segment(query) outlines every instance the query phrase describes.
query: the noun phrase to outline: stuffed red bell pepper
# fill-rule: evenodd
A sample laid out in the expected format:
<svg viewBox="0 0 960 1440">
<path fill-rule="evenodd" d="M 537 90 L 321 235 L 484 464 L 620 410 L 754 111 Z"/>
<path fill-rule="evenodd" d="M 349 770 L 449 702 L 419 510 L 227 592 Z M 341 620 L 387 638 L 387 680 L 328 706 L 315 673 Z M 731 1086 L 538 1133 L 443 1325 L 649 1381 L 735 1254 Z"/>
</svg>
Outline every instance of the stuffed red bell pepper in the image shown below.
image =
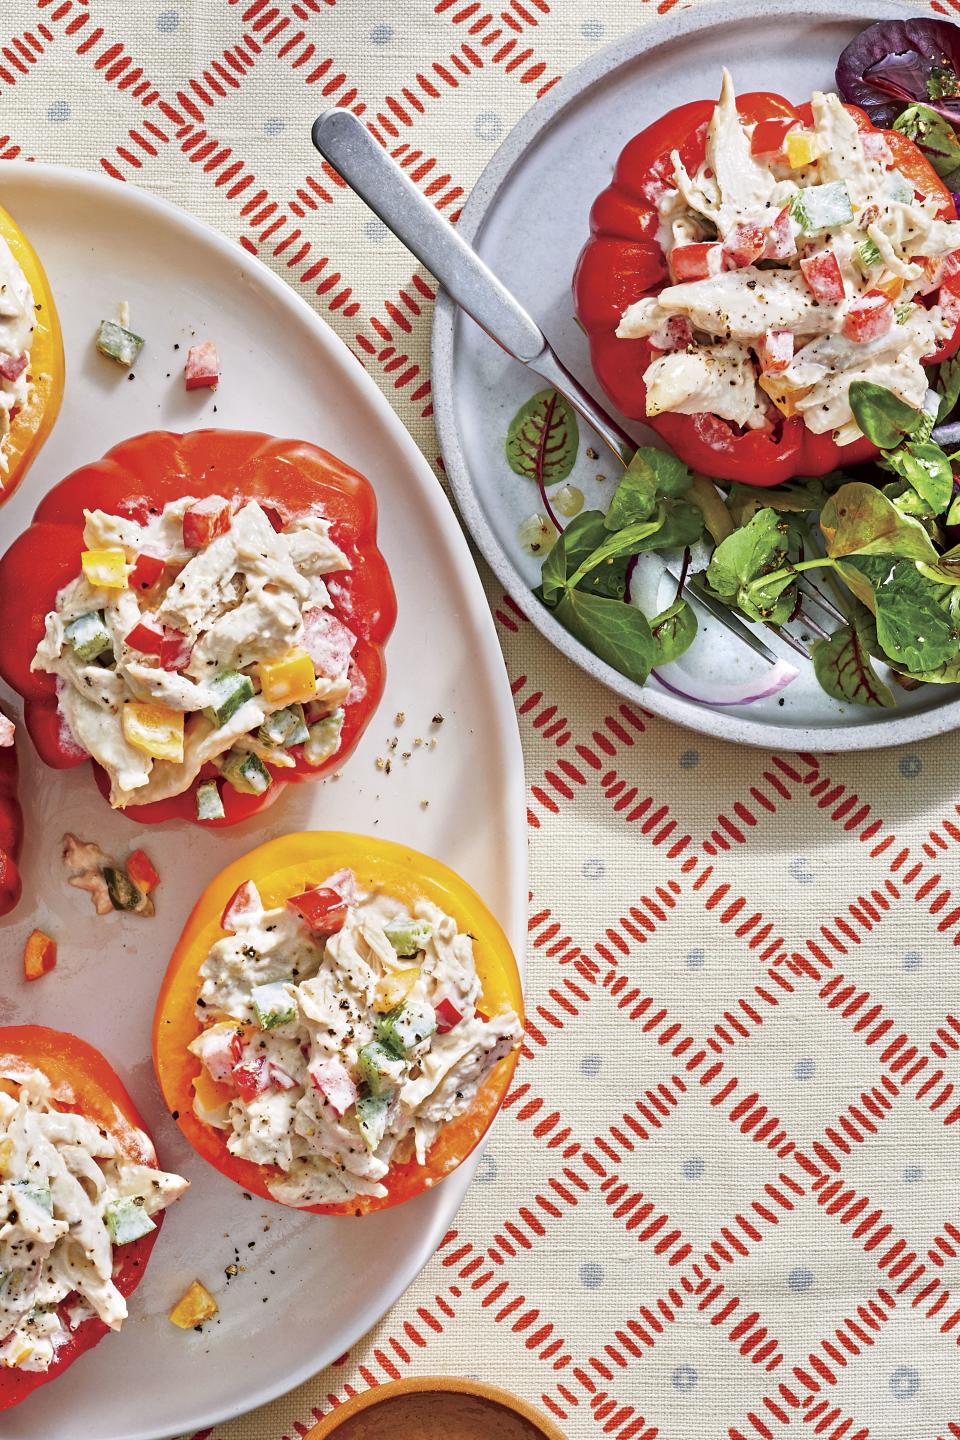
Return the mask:
<svg viewBox="0 0 960 1440">
<path fill-rule="evenodd" d="M 467 883 L 440 863 L 397 844 L 358 836 L 323 832 L 289 835 L 265 844 L 226 868 L 199 898 L 174 953 L 159 995 L 154 1027 L 154 1062 L 166 1104 L 196 1151 L 249 1192 L 302 1210 L 359 1215 L 400 1203 L 436 1184 L 477 1148 L 503 1100 L 517 1061 L 522 1027 L 522 990 L 510 944 L 494 917 Z"/>
<path fill-rule="evenodd" d="M 127 1318 L 127 1299 L 142 1279 L 165 1209 L 187 1189 L 188 1181 L 158 1169 L 155 1150 L 122 1083 L 101 1054 L 75 1036 L 36 1026 L 0 1028 L 0 1311 L 0 1410 L 20 1402 L 39 1386 L 55 1378 Z"/>
<path fill-rule="evenodd" d="M 960 342 L 960 230 L 952 197 L 915 144 L 897 132 L 876 130 L 861 111 L 826 93 L 797 108 L 777 94 L 755 93 L 736 98 L 726 71 L 719 102 L 692 102 L 672 111 L 628 142 L 617 163 L 612 183 L 593 204 L 590 238 L 579 258 L 574 285 L 577 313 L 589 337 L 593 367 L 606 392 L 624 414 L 650 423 L 688 465 L 715 479 L 767 486 L 872 458 L 877 452 L 857 427 L 847 399 L 852 380 L 873 380 L 919 409 L 928 391 L 925 366 L 952 353 Z"/>
<path fill-rule="evenodd" d="M 141 824 L 177 817 L 215 825 L 236 823 L 272 802 L 285 784 L 316 778 L 349 756 L 379 700 L 384 684 L 383 647 L 395 620 L 395 600 L 388 570 L 376 546 L 376 501 L 365 478 L 313 445 L 251 433 L 207 430 L 183 435 L 161 432 L 138 436 L 71 474 L 43 499 L 30 526 L 0 560 L 0 674 L 24 696 L 26 725 L 44 762 L 59 769 L 93 758 L 98 784 L 113 806 Z"/>
<path fill-rule="evenodd" d="M 15 727 L 8 717 L 0 713 L 0 916 L 7 914 L 15 907 L 21 897 L 22 885 L 18 864 L 23 840 L 23 813 L 17 797 L 18 765 L 15 744 Z"/>
</svg>

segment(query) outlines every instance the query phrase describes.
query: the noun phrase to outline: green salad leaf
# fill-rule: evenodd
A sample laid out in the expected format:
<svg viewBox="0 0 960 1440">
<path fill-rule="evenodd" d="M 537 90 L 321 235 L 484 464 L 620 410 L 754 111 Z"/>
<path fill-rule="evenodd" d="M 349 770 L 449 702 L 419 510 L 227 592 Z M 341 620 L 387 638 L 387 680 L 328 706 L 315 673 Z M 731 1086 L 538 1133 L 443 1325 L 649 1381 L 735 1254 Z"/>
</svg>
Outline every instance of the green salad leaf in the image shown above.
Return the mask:
<svg viewBox="0 0 960 1440">
<path fill-rule="evenodd" d="M 939 515 L 949 506 L 953 491 L 953 470 L 949 459 L 941 447 L 934 442 L 929 441 L 922 443 L 908 442 L 900 449 L 884 456 L 884 466 L 900 476 L 923 498 L 933 515 Z"/>
<path fill-rule="evenodd" d="M 893 707 L 896 702 L 893 693 L 876 672 L 870 658 L 877 648 L 876 626 L 870 615 L 858 615 L 827 638 L 816 640 L 812 648 L 812 657 L 816 676 L 823 689 L 835 698 L 866 706 Z"/>
<path fill-rule="evenodd" d="M 903 439 L 916 433 L 924 424 L 924 414 L 902 401 L 888 389 L 868 381 L 854 380 L 849 387 L 849 403 L 858 424 L 868 439 L 882 450 L 894 450 Z"/>
<path fill-rule="evenodd" d="M 864 482 L 848 482 L 828 499 L 821 512 L 820 526 L 826 541 L 827 554 L 834 559 L 856 554 L 881 554 L 936 563 L 938 554 L 922 524 L 915 518 L 902 514 L 887 496 L 874 486 Z"/>
<path fill-rule="evenodd" d="M 523 404 L 510 422 L 505 447 L 507 461 L 514 472 L 541 485 L 551 485 L 567 478 L 575 463 L 579 445 L 579 434 L 576 415 L 566 400 L 555 389 L 549 388 L 537 393 Z"/>
<path fill-rule="evenodd" d="M 593 653 L 624 675 L 641 685 L 645 682 L 656 659 L 657 649 L 648 619 L 634 605 L 573 589 L 567 589 L 553 611 L 562 625 Z"/>
<path fill-rule="evenodd" d="M 950 612 L 949 589 L 929 581 L 910 560 L 896 560 L 875 590 L 877 638 L 882 651 L 895 664 L 909 672 L 933 672 L 957 657 L 960 632 Z"/>
<path fill-rule="evenodd" d="M 960 189 L 960 141 L 951 123 L 929 106 L 918 103 L 905 108 L 893 123 L 893 128 L 915 142 L 922 150 L 939 176 L 951 191 Z"/>
<path fill-rule="evenodd" d="M 624 473 L 610 503 L 605 522 L 608 530 L 615 531 L 648 519 L 655 513 L 659 499 L 676 498 L 686 493 L 691 483 L 691 475 L 687 466 L 674 455 L 649 447 L 640 447 L 635 453 Z"/>
<path fill-rule="evenodd" d="M 940 397 L 940 403 L 935 423 L 942 423 L 951 415 L 960 399 L 960 356 L 954 356 L 942 362 L 939 366 L 934 388 Z"/>
<path fill-rule="evenodd" d="M 777 624 L 785 623 L 794 609 L 796 578 L 792 571 L 784 569 L 789 547 L 789 527 L 772 509 L 764 509 L 757 512 L 747 524 L 734 532 L 716 547 L 706 573 L 707 583 L 719 598 L 736 605 L 752 619 Z"/>
<path fill-rule="evenodd" d="M 681 597 L 649 623 L 655 645 L 654 668 L 675 660 L 689 648 L 696 636 L 698 627 L 696 617 L 690 605 Z"/>
</svg>

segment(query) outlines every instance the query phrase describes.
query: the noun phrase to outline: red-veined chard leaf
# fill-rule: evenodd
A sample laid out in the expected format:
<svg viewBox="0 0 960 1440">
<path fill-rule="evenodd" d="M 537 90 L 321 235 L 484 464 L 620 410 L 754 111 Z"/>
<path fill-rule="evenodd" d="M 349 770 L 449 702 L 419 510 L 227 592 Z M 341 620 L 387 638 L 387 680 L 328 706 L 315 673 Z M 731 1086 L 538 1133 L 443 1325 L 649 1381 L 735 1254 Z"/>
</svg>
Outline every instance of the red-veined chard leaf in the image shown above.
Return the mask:
<svg viewBox="0 0 960 1440">
<path fill-rule="evenodd" d="M 870 655 L 871 649 L 876 648 L 876 635 L 868 632 L 873 620 L 859 617 L 854 621 L 842 626 L 827 638 L 816 640 L 812 648 L 812 657 L 816 676 L 822 688 L 835 698 L 866 706 L 892 707 L 895 703 L 894 695 L 874 669 Z"/>
<path fill-rule="evenodd" d="M 514 472 L 534 482 L 541 488 L 563 481 L 571 472 L 576 460 L 579 443 L 579 431 L 575 414 L 565 399 L 554 389 L 544 389 L 525 401 L 510 422 L 505 447 L 508 463 Z"/>
</svg>

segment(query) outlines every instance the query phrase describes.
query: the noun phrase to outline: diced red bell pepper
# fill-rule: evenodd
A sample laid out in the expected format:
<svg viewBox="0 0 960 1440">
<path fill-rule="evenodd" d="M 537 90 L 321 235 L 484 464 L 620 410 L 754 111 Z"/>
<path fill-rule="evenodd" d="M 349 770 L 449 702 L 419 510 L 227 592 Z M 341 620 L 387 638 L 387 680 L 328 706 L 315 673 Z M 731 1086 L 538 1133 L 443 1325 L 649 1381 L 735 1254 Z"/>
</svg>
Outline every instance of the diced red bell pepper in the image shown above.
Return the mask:
<svg viewBox="0 0 960 1440">
<path fill-rule="evenodd" d="M 794 337 L 792 331 L 782 330 L 767 330 L 756 348 L 763 372 L 778 372 L 786 369 L 792 360 L 794 351 Z"/>
<path fill-rule="evenodd" d="M 722 246 L 715 242 L 697 242 L 674 247 L 669 256 L 669 264 L 672 276 L 676 283 L 700 280 L 719 273 L 722 265 Z"/>
<path fill-rule="evenodd" d="M 25 944 L 23 955 L 23 964 L 24 978 L 28 981 L 34 981 L 49 973 L 55 967 L 57 959 L 57 949 L 56 942 L 42 931 L 34 929 L 30 934 Z"/>
<path fill-rule="evenodd" d="M 783 153 L 786 134 L 799 123 L 795 116 L 775 116 L 757 121 L 751 137 L 751 154 L 763 156 L 775 156 Z"/>
<path fill-rule="evenodd" d="M 138 555 L 133 567 L 128 576 L 128 584 L 131 589 L 145 591 L 151 588 L 162 575 L 166 567 L 166 562 L 162 559 L 144 552 Z"/>
<path fill-rule="evenodd" d="M 214 1081 L 218 1083 L 229 1083 L 232 1079 L 234 1067 L 243 1059 L 243 1044 L 240 1033 L 236 1030 L 229 1030 L 225 1028 L 212 1028 L 205 1033 L 205 1038 L 202 1063 Z"/>
<path fill-rule="evenodd" d="M 267 1058 L 261 1055 L 252 1055 L 234 1066 L 230 1076 L 239 1095 L 245 1100 L 249 1101 L 270 1088 L 269 1064 Z"/>
<path fill-rule="evenodd" d="M 434 1007 L 438 1033 L 442 1034 L 451 1031 L 463 1018 L 463 1014 L 448 997 L 443 997 Z"/>
<path fill-rule="evenodd" d="M 893 301 L 879 290 L 870 290 L 850 306 L 843 321 L 842 332 L 847 339 L 857 343 L 867 343 L 883 336 L 893 327 L 895 313 Z"/>
<path fill-rule="evenodd" d="M 259 892 L 253 881 L 247 880 L 240 885 L 229 900 L 221 915 L 220 926 L 225 931 L 235 933 L 237 920 L 261 911 L 263 907 Z"/>
<path fill-rule="evenodd" d="M 162 656 L 165 643 L 165 632 L 163 627 L 148 616 L 144 615 L 125 637 L 125 644 L 142 653 Z"/>
<path fill-rule="evenodd" d="M 763 258 L 773 260 L 785 260 L 794 257 L 798 251 L 796 242 L 799 229 L 797 223 L 790 214 L 789 207 L 783 207 L 767 234 Z"/>
<path fill-rule="evenodd" d="M 162 668 L 169 671 L 182 671 L 190 661 L 193 648 L 193 642 L 179 631 L 167 628 L 164 632 L 163 642 L 159 653 Z"/>
<path fill-rule="evenodd" d="M 325 938 L 339 932 L 345 922 L 349 907 L 340 894 L 336 890 L 318 887 L 289 898 L 286 903 L 288 908 L 301 918 L 315 936 Z"/>
<path fill-rule="evenodd" d="M 185 386 L 188 391 L 218 385 L 220 378 L 220 366 L 216 345 L 208 340 L 188 348 L 185 369 Z"/>
<path fill-rule="evenodd" d="M 341 1061 L 334 1057 L 312 1065 L 308 1072 L 314 1085 L 325 1097 L 330 1106 L 341 1116 L 357 1101 L 357 1086 Z"/>
<path fill-rule="evenodd" d="M 675 315 L 669 317 L 665 325 L 660 327 L 650 338 L 651 347 L 665 352 L 672 352 L 685 349 L 691 344 L 693 339 L 692 328 L 686 316 Z"/>
<path fill-rule="evenodd" d="M 294 1088 L 298 1082 L 284 1069 L 275 1062 L 270 1060 L 269 1072 L 271 1081 L 278 1089 L 287 1090 Z"/>
<path fill-rule="evenodd" d="M 800 267 L 808 287 L 817 300 L 826 303 L 837 303 L 845 299 L 845 287 L 837 256 L 831 249 L 800 260 Z"/>
<path fill-rule="evenodd" d="M 280 509 L 276 506 L 265 503 L 261 501 L 260 506 L 270 523 L 273 529 L 278 533 L 283 531 L 286 521 L 284 516 Z"/>
<path fill-rule="evenodd" d="M 342 673 L 357 642 L 357 636 L 330 611 L 317 606 L 303 612 L 303 624 L 304 630 L 302 644 L 313 663 L 318 674 L 331 679 Z"/>
<path fill-rule="evenodd" d="M 339 895 L 345 904 L 350 905 L 356 904 L 358 896 L 358 891 L 355 873 L 350 869 L 343 868 L 335 872 L 322 881 L 319 888 L 326 890 L 333 890 Z"/>
<path fill-rule="evenodd" d="M 146 853 L 141 848 L 130 853 L 126 863 L 126 869 L 130 878 L 140 891 L 146 895 L 150 894 L 160 882 L 160 877 Z"/>
<path fill-rule="evenodd" d="M 26 368 L 28 363 L 28 355 L 24 352 L 18 354 L 0 354 L 0 377 L 11 382 L 16 380 Z"/>
<path fill-rule="evenodd" d="M 229 530 L 231 515 L 231 507 L 229 501 L 218 495 L 211 495 L 199 500 L 189 507 L 184 514 L 182 526 L 184 547 L 198 550 Z"/>
<path fill-rule="evenodd" d="M 745 223 L 733 227 L 723 242 L 723 258 L 730 268 L 743 268 L 754 263 L 763 253 L 766 247 L 767 233 L 762 226 L 752 223 Z"/>
</svg>

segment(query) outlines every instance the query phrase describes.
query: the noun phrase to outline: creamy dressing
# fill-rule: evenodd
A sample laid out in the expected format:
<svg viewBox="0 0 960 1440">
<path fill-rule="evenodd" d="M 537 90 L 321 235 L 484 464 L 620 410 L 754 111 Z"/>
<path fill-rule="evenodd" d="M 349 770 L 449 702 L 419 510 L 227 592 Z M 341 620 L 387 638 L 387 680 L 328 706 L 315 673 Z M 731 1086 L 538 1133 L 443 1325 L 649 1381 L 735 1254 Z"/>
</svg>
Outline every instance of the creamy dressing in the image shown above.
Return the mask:
<svg viewBox="0 0 960 1440">
<path fill-rule="evenodd" d="M 834 432 L 840 444 L 860 436 L 847 399 L 852 380 L 868 380 L 889 389 L 910 405 L 921 406 L 928 386 L 922 362 L 954 328 L 938 308 L 914 303 L 931 288 L 929 267 L 960 248 L 960 223 L 936 219 L 937 201 L 918 197 L 893 165 L 893 157 L 880 136 L 871 137 L 867 150 L 857 125 L 836 95 L 817 93 L 812 98 L 814 161 L 792 170 L 783 157 L 751 155 L 752 125 L 741 122 L 731 79 L 725 70 L 721 94 L 708 127 L 705 160 L 694 176 L 687 173 L 677 151 L 672 156 L 674 183 L 659 196 L 659 241 L 668 259 L 680 245 L 727 241 L 737 226 L 759 226 L 768 231 L 782 211 L 806 193 L 818 198 L 825 184 L 842 184 L 853 211 L 852 220 L 806 231 L 791 217 L 786 256 L 734 267 L 734 258 L 718 250 L 712 258 L 723 272 L 668 286 L 626 308 L 616 334 L 627 339 L 646 337 L 661 351 L 645 373 L 648 414 L 711 412 L 745 428 L 766 429 L 783 414 L 800 414 L 811 432 Z M 876 340 L 856 341 L 842 334 L 852 305 L 883 285 L 896 294 L 896 323 Z M 799 264 L 828 251 L 835 254 L 845 291 L 843 300 L 817 299 Z M 793 337 L 794 359 L 773 377 L 762 375 L 761 342 L 765 334 L 787 331 Z M 675 316 L 689 323 L 687 344 L 671 345 L 665 328 Z M 856 247 L 870 240 L 880 257 L 867 267 Z"/>
<path fill-rule="evenodd" d="M 29 397 L 29 362 L 35 322 L 34 297 L 28 281 L 5 239 L 0 236 L 0 361 L 13 363 L 11 368 L 16 369 L 21 358 L 27 362 L 12 379 L 0 374 L 0 484 L 9 467 L 5 438 L 9 431 L 12 414 L 26 405 Z"/>
<path fill-rule="evenodd" d="M 480 992 L 471 936 L 460 932 L 454 919 L 424 898 L 409 907 L 382 892 L 355 893 L 353 876 L 345 871 L 324 884 L 351 898 L 342 929 L 325 940 L 317 938 L 290 908 L 265 910 L 258 902 L 231 921 L 236 931 L 214 944 L 202 967 L 197 1017 L 207 1027 L 190 1046 L 212 1080 L 236 1090 L 239 1071 L 261 1088 L 252 1094 L 237 1093 L 214 1111 L 195 1100 L 199 1118 L 223 1130 L 231 1154 L 284 1172 L 267 1183 L 275 1198 L 294 1207 L 339 1202 L 360 1195 L 383 1196 L 390 1164 L 413 1157 L 423 1165 L 439 1130 L 469 1109 L 491 1068 L 519 1044 L 522 1026 L 512 1010 L 486 1018 L 477 1009 Z"/>
<path fill-rule="evenodd" d="M 154 1169 L 155 1154 L 149 1137 L 129 1126 L 119 1136 L 104 1131 L 85 1116 L 57 1108 L 58 1093 L 41 1071 L 27 1068 L 2 1073 L 20 1087 L 17 1098 L 0 1089 L 0 1366 L 46 1372 L 74 1327 L 92 1315 L 112 1329 L 119 1329 L 128 1312 L 126 1301 L 113 1280 L 115 1266 L 122 1258 L 124 1226 L 144 1235 L 156 1227 L 150 1218 L 171 1204 L 189 1187 L 186 1179 Z"/>
<path fill-rule="evenodd" d="M 216 761 L 239 743 L 281 769 L 295 762 L 281 745 L 256 742 L 256 732 L 270 715 L 287 707 L 287 700 L 272 702 L 260 693 L 257 666 L 303 648 L 317 654 L 315 694 L 307 704 L 309 723 L 334 714 L 350 692 L 350 653 L 355 639 L 334 616 L 324 575 L 349 568 L 349 560 L 331 539 L 329 521 L 316 515 L 297 518 L 278 532 L 259 504 L 250 500 L 233 514 L 228 531 L 196 550 L 183 543 L 184 514 L 196 501 L 184 496 L 144 523 L 99 511 L 85 511 L 84 549 L 95 551 L 123 551 L 129 572 L 141 554 L 165 561 L 164 577 L 147 591 L 95 587 L 82 573 L 59 591 L 31 667 L 57 677 L 59 710 L 72 736 L 109 774 L 111 804 L 116 808 L 168 798 L 187 790 L 207 762 Z M 182 761 L 153 757 L 125 737 L 123 709 L 131 701 L 155 704 L 186 715 Z M 165 668 L 158 656 L 132 647 L 126 639 L 142 619 L 179 638 L 191 653 L 181 669 Z M 207 713 L 213 704 L 210 683 L 224 674 L 248 675 L 256 692 L 220 724 Z M 80 658 L 66 632 L 71 621 L 91 614 L 100 618 L 110 635 L 110 650 L 90 661 Z M 337 631 L 337 645 L 311 643 L 318 618 Z"/>
</svg>

